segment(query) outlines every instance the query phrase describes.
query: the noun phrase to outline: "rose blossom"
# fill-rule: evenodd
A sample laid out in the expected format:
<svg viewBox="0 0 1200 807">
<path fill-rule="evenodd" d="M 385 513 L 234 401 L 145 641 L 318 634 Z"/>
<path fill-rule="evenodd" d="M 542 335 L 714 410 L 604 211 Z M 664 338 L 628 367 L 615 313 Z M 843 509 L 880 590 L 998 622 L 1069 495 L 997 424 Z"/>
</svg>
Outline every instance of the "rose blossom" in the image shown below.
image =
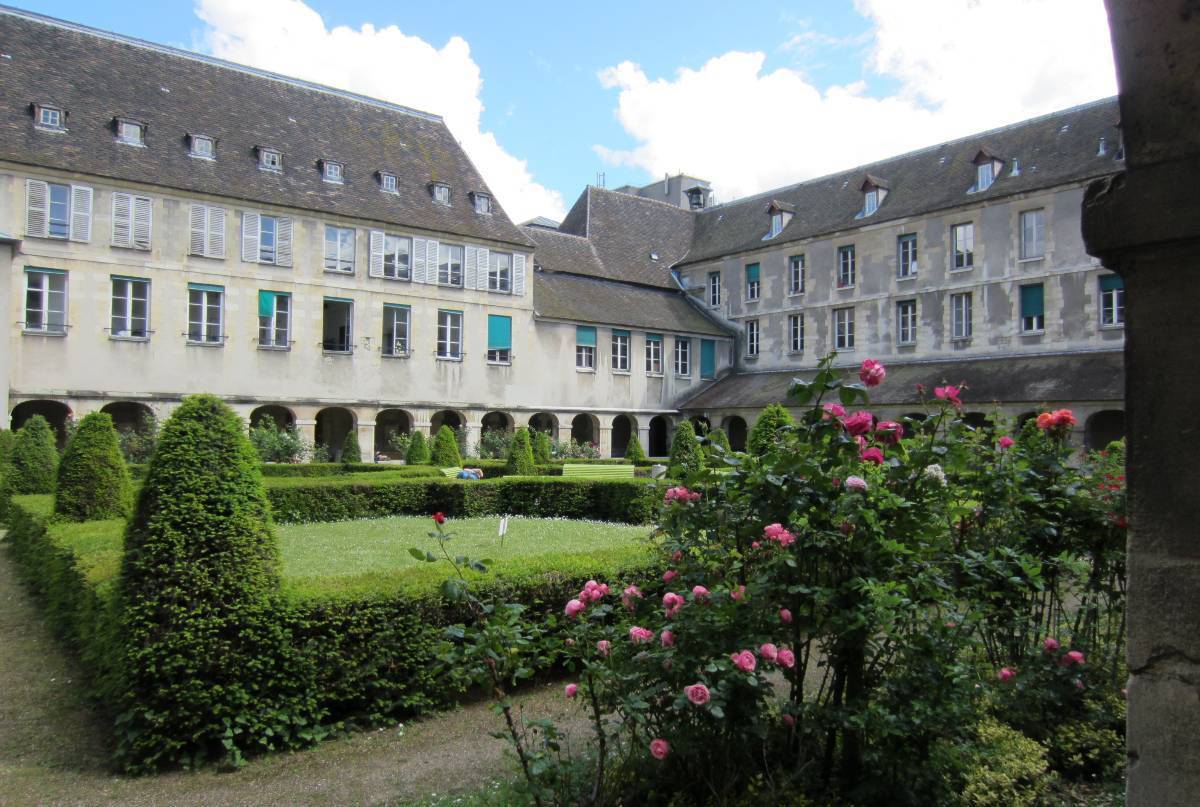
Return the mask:
<svg viewBox="0 0 1200 807">
<path fill-rule="evenodd" d="M 737 668 L 745 672 L 752 672 L 756 669 L 757 662 L 753 653 L 749 649 L 731 654 L 731 658 Z"/>
<path fill-rule="evenodd" d="M 436 523 L 440 525 L 445 523 L 446 517 L 444 513 L 439 511 L 433 515 L 433 519 Z"/>
<path fill-rule="evenodd" d="M 660 738 L 656 738 L 650 742 L 650 752 L 653 757 L 658 760 L 663 760 L 670 754 L 670 745 L 668 741 Z"/>
<path fill-rule="evenodd" d="M 765 537 L 772 540 L 778 537 L 779 534 L 785 531 L 785 528 L 779 523 L 774 523 L 766 526 L 763 531 Z"/>
<path fill-rule="evenodd" d="M 1064 428 L 1076 425 L 1078 421 L 1074 416 L 1072 410 L 1066 409 L 1061 409 L 1053 412 L 1052 415 L 1054 419 L 1054 425 L 1060 428 Z"/>
<path fill-rule="evenodd" d="M 663 603 L 665 610 L 665 614 L 667 618 L 674 617 L 682 607 L 685 602 L 684 598 L 676 592 L 667 592 L 663 597 Z"/>
<path fill-rule="evenodd" d="M 599 640 L 596 645 L 599 654 L 603 657 L 608 657 L 611 649 L 611 643 L 607 640 Z"/>
<path fill-rule="evenodd" d="M 1063 658 L 1063 665 L 1076 664 L 1083 664 L 1085 661 L 1085 657 L 1083 653 L 1076 650 L 1071 650 Z"/>
<path fill-rule="evenodd" d="M 681 550 L 676 550 L 671 557 L 672 562 L 679 562 L 682 558 L 683 554 Z"/>
<path fill-rule="evenodd" d="M 789 714 L 783 714 L 782 717 L 782 721 L 786 726 L 790 728 L 794 727 L 796 721 L 793 715 Z"/>
<path fill-rule="evenodd" d="M 708 589 L 701 585 L 697 585 L 692 590 L 693 597 L 697 600 L 701 600 L 709 598 L 710 593 Z"/>
<path fill-rule="evenodd" d="M 662 647 L 670 647 L 674 646 L 675 640 L 675 636 L 671 630 L 665 630 L 661 632 L 660 641 Z"/>
<path fill-rule="evenodd" d="M 576 683 L 571 683 L 565 686 L 565 694 L 567 698 L 575 698 L 577 693 L 578 687 Z"/>
<path fill-rule="evenodd" d="M 1008 667 L 1003 667 L 998 671 L 997 676 L 998 680 L 1002 683 L 1005 683 L 1015 677 L 1016 673 L 1014 670 Z"/>
<path fill-rule="evenodd" d="M 999 438 L 998 445 L 999 449 L 1003 451 L 1009 449 L 1016 442 L 1010 437 L 1006 435 Z"/>
<path fill-rule="evenodd" d="M 781 608 L 779 611 L 779 616 L 782 623 L 787 624 L 791 624 L 793 617 L 792 612 L 786 608 Z"/>
<path fill-rule="evenodd" d="M 760 542 L 754 540 L 751 544 L 751 548 L 756 550 L 760 548 L 761 546 Z"/>
<path fill-rule="evenodd" d="M 782 667 L 789 669 L 793 668 L 796 661 L 795 656 L 793 651 L 785 647 L 778 650 L 776 661 Z"/>
<path fill-rule="evenodd" d="M 903 426 L 899 423 L 895 421 L 882 421 L 876 424 L 876 434 L 877 438 L 886 443 L 894 445 L 899 443 L 903 435 Z"/>
<path fill-rule="evenodd" d="M 961 409 L 962 403 L 959 397 L 960 391 L 959 387 L 950 385 L 940 386 L 935 388 L 934 393 L 935 397 L 941 400 L 945 400 L 953 405 L 957 408 Z"/>
<path fill-rule="evenodd" d="M 564 610 L 566 617 L 575 618 L 580 613 L 586 609 L 586 605 L 578 599 L 571 599 L 566 605 Z"/>
<path fill-rule="evenodd" d="M 765 661 L 772 662 L 776 662 L 778 655 L 778 650 L 777 646 L 771 643 L 764 643 L 759 648 L 759 653 Z"/>
<path fill-rule="evenodd" d="M 843 419 L 843 425 L 848 433 L 852 435 L 864 435 L 872 430 L 874 422 L 873 416 L 868 411 L 859 411 Z"/>
<path fill-rule="evenodd" d="M 859 377 L 863 384 L 869 387 L 873 387 L 878 385 L 886 378 L 886 371 L 884 366 L 878 361 L 871 359 L 865 359 L 862 364 L 859 373 Z"/>
<path fill-rule="evenodd" d="M 1043 647 L 1046 652 L 1052 652 L 1058 650 L 1061 646 L 1059 642 L 1052 637 L 1047 637 L 1043 643 Z"/>
<path fill-rule="evenodd" d="M 678 576 L 678 572 L 674 570 L 669 569 L 663 574 L 662 578 L 664 583 L 668 583 Z"/>
<path fill-rule="evenodd" d="M 710 698 L 710 693 L 708 688 L 702 683 L 696 683 L 696 684 L 685 687 L 684 690 L 686 696 L 691 703 L 695 705 L 703 705 L 709 702 Z"/>
<path fill-rule="evenodd" d="M 628 610 L 634 610 L 636 607 L 636 600 L 644 598 L 641 590 L 635 585 L 630 585 L 625 588 L 622 597 L 622 602 Z"/>
<path fill-rule="evenodd" d="M 1043 412 L 1038 415 L 1036 419 L 1037 428 L 1044 430 L 1048 430 L 1054 426 L 1054 418 L 1052 414 L 1047 412 Z"/>
<path fill-rule="evenodd" d="M 745 586 L 740 584 L 737 588 L 730 591 L 730 596 L 732 600 L 739 601 L 743 599 L 745 595 Z"/>
<path fill-rule="evenodd" d="M 646 643 L 650 641 L 654 635 L 652 631 L 643 627 L 638 626 L 630 627 L 629 634 L 630 639 L 635 643 Z"/>
<path fill-rule="evenodd" d="M 884 456 L 882 451 L 878 447 L 865 448 L 860 453 L 860 460 L 877 465 L 882 465 L 884 461 Z"/>
<path fill-rule="evenodd" d="M 841 404 L 833 403 L 827 403 L 823 405 L 823 419 L 837 418 L 841 418 L 845 416 L 846 412 L 845 408 Z"/>
<path fill-rule="evenodd" d="M 848 490 L 854 490 L 864 492 L 868 489 L 868 484 L 864 478 L 857 476 L 850 476 L 845 481 L 845 485 Z"/>
</svg>

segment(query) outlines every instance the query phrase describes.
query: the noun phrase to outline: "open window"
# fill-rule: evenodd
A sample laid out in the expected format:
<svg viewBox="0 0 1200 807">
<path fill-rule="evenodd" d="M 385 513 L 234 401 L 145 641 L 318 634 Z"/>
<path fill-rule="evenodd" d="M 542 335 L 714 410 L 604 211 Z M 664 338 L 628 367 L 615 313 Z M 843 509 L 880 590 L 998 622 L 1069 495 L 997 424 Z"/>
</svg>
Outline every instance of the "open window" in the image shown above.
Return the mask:
<svg viewBox="0 0 1200 807">
<path fill-rule="evenodd" d="M 323 301 L 322 347 L 325 352 L 332 353 L 351 353 L 353 349 L 353 336 L 352 332 L 353 312 L 353 301 L 348 299 L 326 297 Z"/>
</svg>

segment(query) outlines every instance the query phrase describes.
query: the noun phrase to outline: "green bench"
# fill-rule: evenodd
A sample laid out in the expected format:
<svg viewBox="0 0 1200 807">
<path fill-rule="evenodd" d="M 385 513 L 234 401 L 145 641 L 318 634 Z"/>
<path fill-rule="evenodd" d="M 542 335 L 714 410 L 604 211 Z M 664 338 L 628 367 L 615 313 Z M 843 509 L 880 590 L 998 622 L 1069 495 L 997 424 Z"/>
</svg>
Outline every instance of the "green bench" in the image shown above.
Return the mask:
<svg viewBox="0 0 1200 807">
<path fill-rule="evenodd" d="M 635 467 L 631 464 L 564 464 L 562 476 L 567 477 L 595 479 L 611 479 L 634 478 L 635 474 Z"/>
<path fill-rule="evenodd" d="M 462 468 L 443 468 L 440 469 L 443 476 L 449 478 L 457 478 L 458 474 L 462 471 Z"/>
</svg>

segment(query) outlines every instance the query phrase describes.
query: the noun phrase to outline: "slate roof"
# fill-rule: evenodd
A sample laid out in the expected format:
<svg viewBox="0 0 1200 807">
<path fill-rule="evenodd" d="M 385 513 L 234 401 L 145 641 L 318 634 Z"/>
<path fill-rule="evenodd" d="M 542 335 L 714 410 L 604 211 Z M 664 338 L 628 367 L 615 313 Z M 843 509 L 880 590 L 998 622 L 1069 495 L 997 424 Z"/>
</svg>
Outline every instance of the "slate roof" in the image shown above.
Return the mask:
<svg viewBox="0 0 1200 807">
<path fill-rule="evenodd" d="M 681 263 L 688 264 L 765 247 L 769 221 L 763 209 L 771 199 L 792 205 L 796 212 L 784 230 L 769 243 L 784 243 L 857 227 L 1102 176 L 1119 171 L 1123 165 L 1116 160 L 1119 111 L 1114 97 L 1008 126 L 705 209 L 697 213 L 691 249 Z M 1004 165 L 993 184 L 983 192 L 968 194 L 976 179 L 973 160 L 981 149 L 990 154 L 1004 155 Z M 863 206 L 862 183 L 869 178 L 890 191 L 870 219 L 855 219 Z M 1107 154 L 1098 156 L 1099 138 L 1106 138 Z M 1020 175 L 1011 176 L 1014 159 L 1019 162 Z"/>
<path fill-rule="evenodd" d="M 871 405 L 917 405 L 920 401 L 915 385 L 922 383 L 930 396 L 935 385 L 962 383 L 967 387 L 961 395 L 966 411 L 984 411 L 993 403 L 1027 403 L 1032 406 L 1067 401 L 1122 401 L 1124 396 L 1124 365 L 1122 352 L 1096 352 L 983 359 L 888 364 L 886 382 L 871 391 Z M 815 370 L 784 371 L 742 374 L 721 379 L 678 407 L 687 410 L 742 408 L 760 409 L 770 403 L 785 402 L 793 379 L 811 380 Z"/>
<path fill-rule="evenodd" d="M 203 56 L 10 9 L 0 9 L 0 51 L 9 57 L 0 60 L 0 160 L 39 166 L 64 166 L 82 174 L 364 219 L 527 246 L 529 242 L 496 201 L 491 215 L 476 214 L 467 195 L 473 191 L 493 194 L 440 117 Z M 48 103 L 67 111 L 66 132 L 53 134 L 34 128 L 31 104 Z M 146 124 L 145 148 L 115 143 L 113 120 L 119 116 Z M 189 157 L 188 132 L 216 137 L 216 161 Z M 255 148 L 259 146 L 278 149 L 285 155 L 282 175 L 258 170 Z M 344 163 L 345 184 L 324 183 L 316 164 L 323 158 Z M 451 185 L 452 205 L 433 204 L 427 185 L 436 180 Z M 380 169 L 397 175 L 399 194 L 381 193 L 375 174 Z"/>
</svg>

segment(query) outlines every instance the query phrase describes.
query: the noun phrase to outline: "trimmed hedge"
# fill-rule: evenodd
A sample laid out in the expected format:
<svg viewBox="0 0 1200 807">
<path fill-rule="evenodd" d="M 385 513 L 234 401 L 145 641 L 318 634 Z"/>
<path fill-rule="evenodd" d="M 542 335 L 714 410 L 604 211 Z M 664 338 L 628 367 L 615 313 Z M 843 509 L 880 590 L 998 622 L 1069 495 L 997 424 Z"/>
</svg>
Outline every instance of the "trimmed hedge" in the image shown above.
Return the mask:
<svg viewBox="0 0 1200 807">
<path fill-rule="evenodd" d="M 423 433 L 419 431 L 415 431 L 411 433 L 405 459 L 406 464 L 411 466 L 420 465 L 428 465 L 431 461 L 431 457 L 428 443 Z"/>
<path fill-rule="evenodd" d="M 425 475 L 432 475 L 438 471 L 430 465 L 417 466 L 387 463 L 351 463 L 330 462 L 326 463 L 263 463 L 260 467 L 263 478 L 282 477 L 322 477 L 374 472 L 391 472 L 403 470 L 414 476 Z M 138 479 L 144 478 L 147 466 L 143 464 L 132 464 L 128 466 L 131 478 Z"/>
<path fill-rule="evenodd" d="M 793 425 L 794 421 L 789 411 L 782 404 L 772 403 L 763 409 L 751 430 L 747 442 L 747 453 L 758 456 L 763 456 L 773 450 L 779 441 L 783 430 Z"/>
<path fill-rule="evenodd" d="M 129 476 L 120 452 L 119 439 L 110 414 L 94 411 L 84 417 L 66 447 L 58 468 L 55 496 L 55 512 L 67 520 L 80 521 L 128 517 L 131 507 L 131 489 Z"/>
<path fill-rule="evenodd" d="M 17 494 L 53 493 L 55 484 L 58 458 L 54 431 L 42 415 L 34 415 L 18 430 L 11 460 L 11 490 Z"/>
<path fill-rule="evenodd" d="M 359 443 L 357 429 L 352 427 L 345 437 L 341 449 L 340 461 L 343 465 L 362 464 L 362 454 Z"/>
<path fill-rule="evenodd" d="M 506 469 L 509 475 L 533 475 L 536 471 L 529 431 L 527 427 L 519 427 L 515 432 L 512 438 L 506 463 Z"/>
<path fill-rule="evenodd" d="M 693 425 L 690 421 L 684 420 L 677 425 L 670 450 L 669 474 L 674 477 L 681 477 L 697 472 L 705 466 L 705 457 L 703 449 L 697 439 L 697 435 Z"/>
<path fill-rule="evenodd" d="M 463 461 L 457 439 L 456 431 L 447 425 L 442 425 L 433 441 L 430 464 L 440 468 L 458 468 L 463 466 Z"/>
<path fill-rule="evenodd" d="M 548 432 L 538 430 L 534 432 L 532 448 L 534 456 L 535 463 L 540 464 L 547 464 L 551 462 L 552 458 L 552 442 Z"/>
</svg>

